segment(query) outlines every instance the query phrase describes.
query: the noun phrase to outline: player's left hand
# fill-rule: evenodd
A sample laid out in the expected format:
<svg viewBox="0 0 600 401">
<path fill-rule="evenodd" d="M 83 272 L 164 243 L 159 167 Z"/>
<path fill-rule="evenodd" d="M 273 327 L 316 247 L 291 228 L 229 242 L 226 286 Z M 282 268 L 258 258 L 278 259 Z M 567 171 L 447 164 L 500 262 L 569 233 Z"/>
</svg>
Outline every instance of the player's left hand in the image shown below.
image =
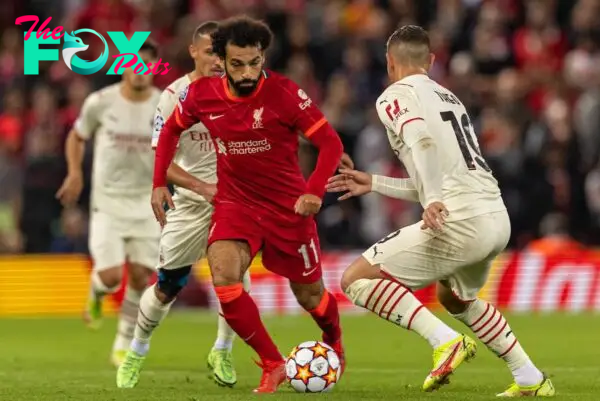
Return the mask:
<svg viewBox="0 0 600 401">
<path fill-rule="evenodd" d="M 313 215 L 318 213 L 322 205 L 322 200 L 318 196 L 311 194 L 305 194 L 300 196 L 296 202 L 294 209 L 295 209 L 295 213 L 305 216 Z"/>
<path fill-rule="evenodd" d="M 353 170 L 354 168 L 354 163 L 350 156 L 346 153 L 343 153 L 340 161 L 339 168 L 340 169 L 348 169 Z"/>
<path fill-rule="evenodd" d="M 450 214 L 442 202 L 432 202 L 424 211 L 422 215 L 423 223 L 421 227 L 422 230 L 429 229 L 437 230 L 441 230 L 446 218 Z"/>
</svg>

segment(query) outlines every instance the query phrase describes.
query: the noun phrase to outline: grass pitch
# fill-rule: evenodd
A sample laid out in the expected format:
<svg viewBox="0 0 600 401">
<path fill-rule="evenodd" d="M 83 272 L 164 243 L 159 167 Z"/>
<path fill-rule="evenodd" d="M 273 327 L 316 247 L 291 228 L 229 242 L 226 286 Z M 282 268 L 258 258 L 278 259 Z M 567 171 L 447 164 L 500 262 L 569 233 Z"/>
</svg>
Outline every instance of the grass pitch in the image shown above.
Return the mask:
<svg viewBox="0 0 600 401">
<path fill-rule="evenodd" d="M 237 340 L 234 348 L 239 384 L 233 389 L 220 388 L 206 378 L 205 357 L 214 340 L 216 329 L 215 315 L 206 313 L 174 312 L 157 331 L 139 384 L 134 390 L 119 390 L 115 384 L 115 371 L 108 362 L 116 321 L 109 318 L 99 332 L 89 332 L 77 319 L 0 319 L 0 401 L 64 400 L 91 401 L 127 400 L 162 401 L 244 400 L 256 397 L 250 392 L 258 383 L 260 371 L 251 361 L 253 354 L 245 344 Z M 277 394 L 265 396 L 273 400 L 299 400 L 305 397 L 344 400 L 491 400 L 512 381 L 506 365 L 480 345 L 478 355 L 472 363 L 463 365 L 452 378 L 452 384 L 433 394 L 421 393 L 420 387 L 431 365 L 431 351 L 428 345 L 416 335 L 368 315 L 342 317 L 348 364 L 346 373 L 331 394 L 297 394 L 284 385 Z M 600 316 L 591 314 L 579 315 L 552 314 L 507 316 L 514 331 L 527 351 L 538 366 L 551 376 L 560 400 L 592 401 L 600 399 L 600 352 L 597 346 L 600 330 Z M 284 354 L 302 341 L 318 339 L 318 330 L 307 315 L 288 317 L 265 318 L 266 324 Z M 450 320 L 452 326 L 459 330 L 465 330 L 459 323 Z"/>
</svg>

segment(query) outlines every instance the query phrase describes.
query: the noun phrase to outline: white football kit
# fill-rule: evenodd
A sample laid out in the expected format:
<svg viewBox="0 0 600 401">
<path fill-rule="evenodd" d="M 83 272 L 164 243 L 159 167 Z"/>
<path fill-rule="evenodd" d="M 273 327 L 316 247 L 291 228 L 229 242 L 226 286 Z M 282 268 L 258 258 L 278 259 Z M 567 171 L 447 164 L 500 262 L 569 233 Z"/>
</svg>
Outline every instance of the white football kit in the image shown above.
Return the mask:
<svg viewBox="0 0 600 401">
<path fill-rule="evenodd" d="M 201 196 L 187 189 L 176 186 L 173 198 L 175 209 L 168 210 L 166 215 L 167 223 L 163 229 L 160 240 L 159 251 L 159 268 L 174 269 L 195 264 L 200 259 L 204 256 L 207 245 L 210 223 L 213 209 L 211 204 Z M 177 151 L 174 162 L 191 175 L 207 183 L 216 183 L 216 155 L 210 135 L 206 127 L 201 123 L 197 123 L 181 134 Z M 172 83 L 161 95 L 159 104 L 156 110 L 152 146 L 156 147 L 163 126 L 177 104 L 180 94 L 191 82 L 187 74 Z"/>
<path fill-rule="evenodd" d="M 160 234 L 160 227 L 154 216 L 150 203 L 154 158 L 151 146 L 153 115 L 161 93 L 155 89 L 149 99 L 141 102 L 134 102 L 122 97 L 120 84 L 115 84 L 90 94 L 85 101 L 74 128 L 78 135 L 86 141 L 94 137 L 94 159 L 92 177 L 90 229 L 89 246 L 96 270 L 122 266 L 127 261 L 151 268 L 155 266 L 158 255 L 157 241 Z"/>
<path fill-rule="evenodd" d="M 378 99 L 376 106 L 380 120 L 384 124 L 391 147 L 408 171 L 410 179 L 399 179 L 377 176 L 373 177 L 373 190 L 389 196 L 420 202 L 424 208 L 435 201 L 441 201 L 450 212 L 441 231 L 421 230 L 421 222 L 393 232 L 369 248 L 363 255 L 372 265 L 380 264 L 383 271 L 411 289 L 419 289 L 437 281 L 447 282 L 461 300 L 473 300 L 486 282 L 492 260 L 507 246 L 510 235 L 510 222 L 498 185 L 480 152 L 477 139 L 465 108 L 455 95 L 422 73 L 407 77 L 389 86 Z"/>
</svg>

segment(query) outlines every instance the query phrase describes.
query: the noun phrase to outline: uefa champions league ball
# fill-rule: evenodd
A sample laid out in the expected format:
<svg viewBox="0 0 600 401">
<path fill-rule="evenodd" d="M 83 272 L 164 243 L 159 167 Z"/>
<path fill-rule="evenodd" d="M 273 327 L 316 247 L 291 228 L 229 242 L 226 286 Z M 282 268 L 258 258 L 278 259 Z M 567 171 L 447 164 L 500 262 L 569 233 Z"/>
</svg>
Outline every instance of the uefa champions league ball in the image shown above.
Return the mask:
<svg viewBox="0 0 600 401">
<path fill-rule="evenodd" d="M 332 390 L 340 377 L 341 373 L 341 366 L 339 358 L 335 351 L 328 345 L 322 342 L 314 341 L 310 341 L 302 343 L 294 348 L 287 359 L 285 366 L 287 379 L 294 390 L 301 393 L 311 393 L 328 392 Z"/>
</svg>

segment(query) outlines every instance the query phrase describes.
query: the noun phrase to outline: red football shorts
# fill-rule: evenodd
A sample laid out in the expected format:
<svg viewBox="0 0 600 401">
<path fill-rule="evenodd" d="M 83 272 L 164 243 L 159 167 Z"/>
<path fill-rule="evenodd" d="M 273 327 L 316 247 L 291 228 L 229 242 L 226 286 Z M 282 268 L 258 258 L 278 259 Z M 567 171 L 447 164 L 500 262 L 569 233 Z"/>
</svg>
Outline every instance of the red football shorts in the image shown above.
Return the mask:
<svg viewBox="0 0 600 401">
<path fill-rule="evenodd" d="M 212 218 L 212 226 L 209 234 L 208 245 L 221 240 L 235 240 L 244 241 L 249 244 L 252 258 L 262 249 L 262 260 L 264 267 L 274 273 L 284 277 L 295 283 L 311 284 L 321 279 L 322 275 L 320 246 L 315 222 L 312 217 L 299 219 L 299 223 L 292 226 L 282 226 L 272 219 L 258 216 L 246 207 L 230 204 L 219 204 L 215 208 Z"/>
</svg>

